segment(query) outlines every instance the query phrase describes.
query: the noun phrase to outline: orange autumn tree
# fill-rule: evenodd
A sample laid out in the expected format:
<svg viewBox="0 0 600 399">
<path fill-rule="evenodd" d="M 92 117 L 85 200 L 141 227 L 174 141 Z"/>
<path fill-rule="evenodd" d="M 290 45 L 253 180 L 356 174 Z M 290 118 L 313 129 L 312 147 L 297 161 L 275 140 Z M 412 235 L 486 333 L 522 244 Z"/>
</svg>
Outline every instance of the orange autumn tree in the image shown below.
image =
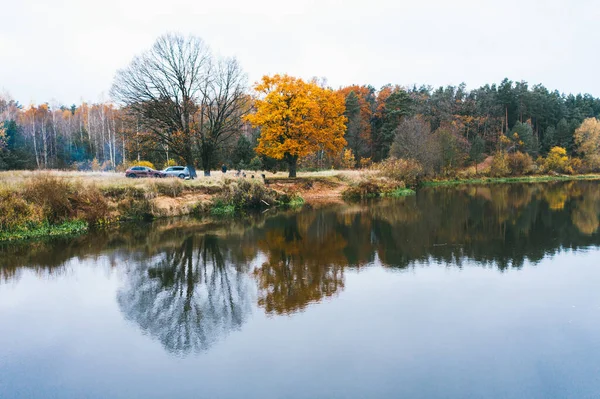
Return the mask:
<svg viewBox="0 0 600 399">
<path fill-rule="evenodd" d="M 340 94 L 319 86 L 314 81 L 308 82 L 286 75 L 263 76 L 262 81 L 253 87 L 258 94 L 255 104 L 255 112 L 245 118 L 254 126 L 262 129 L 255 152 L 277 159 L 286 161 L 289 169 L 289 177 L 296 177 L 297 162 L 299 158 L 321 150 L 333 155 L 338 154 L 346 144 L 344 137 L 346 127 L 345 106 L 344 97 Z"/>
</svg>

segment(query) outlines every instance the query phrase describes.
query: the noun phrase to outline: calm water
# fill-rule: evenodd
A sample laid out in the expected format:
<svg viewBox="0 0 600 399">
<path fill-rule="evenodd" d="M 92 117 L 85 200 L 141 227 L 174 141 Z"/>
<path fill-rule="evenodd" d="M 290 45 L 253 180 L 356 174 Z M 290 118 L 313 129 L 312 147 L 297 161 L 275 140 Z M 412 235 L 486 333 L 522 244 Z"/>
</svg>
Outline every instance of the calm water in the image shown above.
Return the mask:
<svg viewBox="0 0 600 399">
<path fill-rule="evenodd" d="M 132 226 L 70 240 L 14 246 L 0 246 L 0 398 L 555 398 L 600 398 L 600 183 L 571 183 L 423 189 L 414 197 L 363 204 L 326 206 L 294 212 L 268 213 L 242 221 L 207 222 L 188 220 Z"/>
</svg>

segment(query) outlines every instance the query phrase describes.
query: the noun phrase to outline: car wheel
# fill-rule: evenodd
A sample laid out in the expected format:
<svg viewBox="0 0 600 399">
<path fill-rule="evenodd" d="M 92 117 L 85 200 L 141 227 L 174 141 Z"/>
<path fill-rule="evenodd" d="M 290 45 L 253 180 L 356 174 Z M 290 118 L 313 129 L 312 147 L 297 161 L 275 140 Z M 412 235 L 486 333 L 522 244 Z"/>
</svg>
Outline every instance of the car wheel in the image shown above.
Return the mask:
<svg viewBox="0 0 600 399">
<path fill-rule="evenodd" d="M 126 176 L 129 178 L 136 178 L 137 176 L 135 174 L 131 173 Z"/>
<path fill-rule="evenodd" d="M 154 174 L 155 179 L 156 178 L 160 178 L 161 176 L 158 174 Z"/>
<path fill-rule="evenodd" d="M 181 173 L 183 174 L 179 174 L 178 177 L 182 179 L 185 179 L 185 174 Z"/>
</svg>

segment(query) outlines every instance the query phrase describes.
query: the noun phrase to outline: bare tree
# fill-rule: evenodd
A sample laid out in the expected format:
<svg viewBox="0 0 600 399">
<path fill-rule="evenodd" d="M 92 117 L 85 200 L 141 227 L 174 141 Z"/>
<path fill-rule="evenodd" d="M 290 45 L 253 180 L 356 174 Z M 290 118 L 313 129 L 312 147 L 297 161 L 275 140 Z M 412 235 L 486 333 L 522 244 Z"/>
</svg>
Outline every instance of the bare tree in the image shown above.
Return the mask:
<svg viewBox="0 0 600 399">
<path fill-rule="evenodd" d="M 415 116 L 416 117 L 406 118 L 402 120 L 394 132 L 394 140 L 390 149 L 390 153 L 393 157 L 405 159 L 412 159 L 419 162 L 426 172 L 430 173 L 439 169 L 441 162 L 441 148 L 439 143 L 433 135 L 431 131 L 430 124 L 421 117 Z"/>
<path fill-rule="evenodd" d="M 200 153 L 205 176 L 209 174 L 217 146 L 239 129 L 244 104 L 245 77 L 236 60 L 215 60 L 208 48 L 200 38 L 192 36 L 186 38 L 180 35 L 169 34 L 159 37 L 151 49 L 139 56 L 135 57 L 128 67 L 118 71 L 110 94 L 119 102 L 138 114 L 144 129 L 150 131 L 161 144 L 168 145 L 170 151 L 185 160 L 193 176 L 195 176 L 195 149 Z"/>
<path fill-rule="evenodd" d="M 199 119 L 197 141 L 196 141 L 201 158 L 205 175 L 209 175 L 214 162 L 217 149 L 232 138 L 240 133 L 243 127 L 243 115 L 248 112 L 250 105 L 249 98 L 246 94 L 246 77 L 237 61 L 233 57 L 216 61 L 211 65 L 206 83 L 202 89 L 203 98 L 199 110 Z"/>
</svg>

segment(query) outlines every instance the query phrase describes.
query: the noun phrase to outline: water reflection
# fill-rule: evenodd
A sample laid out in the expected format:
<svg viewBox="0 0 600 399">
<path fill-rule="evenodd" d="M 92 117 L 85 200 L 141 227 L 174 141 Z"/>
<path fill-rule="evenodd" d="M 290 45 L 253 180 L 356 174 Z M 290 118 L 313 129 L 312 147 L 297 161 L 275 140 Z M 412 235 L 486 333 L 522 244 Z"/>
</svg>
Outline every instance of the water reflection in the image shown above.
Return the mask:
<svg viewBox="0 0 600 399">
<path fill-rule="evenodd" d="M 143 259 L 126 269 L 125 286 L 118 291 L 118 303 L 126 318 L 138 324 L 144 332 L 159 340 L 168 351 L 175 353 L 184 353 L 195 352 L 206 349 L 221 337 L 241 327 L 250 310 L 250 302 L 249 281 L 245 264 L 231 262 L 229 250 L 217 236 L 209 234 L 197 235 L 191 234 L 181 239 L 180 245 L 172 248 L 164 248 L 155 256 Z"/>
<path fill-rule="evenodd" d="M 334 213 L 314 212 L 278 216 L 269 220 L 259 232 L 258 247 L 268 258 L 255 272 L 259 290 L 258 304 L 268 313 L 283 314 L 292 313 L 303 309 L 311 302 L 318 302 L 324 297 L 332 296 L 344 287 L 343 270 L 349 264 L 343 250 L 347 247 L 347 242 L 336 228 Z"/>
<path fill-rule="evenodd" d="M 291 314 L 306 309 L 309 305 L 337 295 L 344 289 L 345 269 L 363 267 L 375 263 L 398 269 L 434 262 L 461 266 L 467 259 L 480 265 L 497 267 L 500 271 L 510 267 L 522 267 L 526 260 L 536 262 L 563 249 L 576 249 L 599 245 L 600 183 L 583 181 L 545 184 L 520 184 L 421 189 L 414 197 L 358 204 L 340 205 L 263 215 L 241 221 L 176 221 L 140 226 L 130 225 L 116 231 L 105 231 L 74 239 L 22 245 L 4 245 L 0 247 L 0 283 L 17 281 L 24 270 L 32 270 L 44 279 L 60 276 L 69 260 L 78 259 L 98 264 L 101 258 L 124 277 L 116 299 L 124 316 L 161 343 L 169 352 L 181 354 L 205 350 L 233 330 L 240 329 L 248 317 L 254 303 L 269 315 Z"/>
</svg>

